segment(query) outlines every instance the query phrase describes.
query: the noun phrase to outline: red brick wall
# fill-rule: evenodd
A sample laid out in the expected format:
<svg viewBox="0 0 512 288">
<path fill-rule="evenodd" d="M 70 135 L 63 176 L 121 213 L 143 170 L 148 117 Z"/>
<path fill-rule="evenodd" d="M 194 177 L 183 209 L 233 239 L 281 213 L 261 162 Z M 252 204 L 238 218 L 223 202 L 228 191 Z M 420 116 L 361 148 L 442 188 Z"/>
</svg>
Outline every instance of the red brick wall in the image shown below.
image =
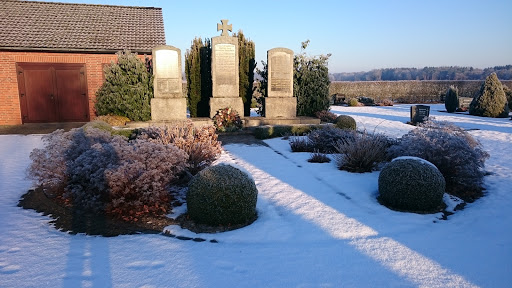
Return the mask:
<svg viewBox="0 0 512 288">
<path fill-rule="evenodd" d="M 115 54 L 91 54 L 69 53 L 12 52 L 8 51 L 0 51 L 0 125 L 11 125 L 22 124 L 16 70 L 15 63 L 20 62 L 60 63 L 86 63 L 86 68 L 87 90 L 89 102 L 90 119 L 95 119 L 95 114 L 94 109 L 95 93 L 103 83 L 103 64 L 112 62 L 117 58 Z M 139 55 L 140 59 L 144 59 L 144 55 Z"/>
</svg>

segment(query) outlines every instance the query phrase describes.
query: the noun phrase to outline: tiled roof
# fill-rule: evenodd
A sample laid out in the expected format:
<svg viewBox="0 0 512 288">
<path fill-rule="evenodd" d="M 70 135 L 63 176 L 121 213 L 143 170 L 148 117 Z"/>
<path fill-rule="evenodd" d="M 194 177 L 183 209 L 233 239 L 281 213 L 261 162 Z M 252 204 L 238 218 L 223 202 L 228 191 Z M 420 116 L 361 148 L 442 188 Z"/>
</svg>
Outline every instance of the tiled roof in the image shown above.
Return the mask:
<svg viewBox="0 0 512 288">
<path fill-rule="evenodd" d="M 165 45 L 165 38 L 163 20 L 161 8 L 82 4 L 5 0 L 0 0 L 0 49 L 17 50 L 57 50 L 114 51 L 126 49 L 136 52 L 148 52 L 157 45 Z"/>
</svg>

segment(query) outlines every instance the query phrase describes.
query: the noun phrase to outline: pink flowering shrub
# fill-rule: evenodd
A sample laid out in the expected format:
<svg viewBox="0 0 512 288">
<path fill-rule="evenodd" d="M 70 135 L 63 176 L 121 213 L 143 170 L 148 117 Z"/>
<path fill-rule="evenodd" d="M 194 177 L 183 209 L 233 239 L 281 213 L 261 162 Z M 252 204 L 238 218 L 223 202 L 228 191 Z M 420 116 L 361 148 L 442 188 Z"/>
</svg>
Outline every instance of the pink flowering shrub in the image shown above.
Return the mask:
<svg viewBox="0 0 512 288">
<path fill-rule="evenodd" d="M 114 217 L 129 221 L 137 221 L 141 215 L 158 215 L 168 212 L 170 206 L 168 188 L 188 166 L 187 162 L 188 156 L 185 152 L 173 145 L 164 145 L 144 140 L 129 141 L 125 138 L 120 136 L 112 136 L 109 132 L 90 127 L 84 127 L 67 132 L 57 131 L 42 138 L 46 146 L 41 149 L 35 149 L 30 156 L 32 162 L 28 170 L 28 175 L 48 193 L 54 198 L 68 205 L 78 212 L 106 213 Z"/>
<path fill-rule="evenodd" d="M 139 132 L 138 139 L 146 139 L 152 142 L 164 144 L 172 144 L 187 153 L 189 166 L 188 169 L 190 173 L 195 174 L 211 164 L 219 156 L 222 151 L 221 142 L 217 141 L 218 137 L 215 131 L 215 127 L 210 125 L 195 127 L 192 122 L 185 122 L 173 125 L 174 126 L 156 127 L 156 126 L 143 129 Z"/>
<path fill-rule="evenodd" d="M 216 114 L 212 119 L 217 130 L 223 132 L 227 132 L 239 130 L 243 128 L 243 124 L 241 119 L 237 111 L 231 108 L 224 108 L 219 110 L 218 110 Z"/>
</svg>

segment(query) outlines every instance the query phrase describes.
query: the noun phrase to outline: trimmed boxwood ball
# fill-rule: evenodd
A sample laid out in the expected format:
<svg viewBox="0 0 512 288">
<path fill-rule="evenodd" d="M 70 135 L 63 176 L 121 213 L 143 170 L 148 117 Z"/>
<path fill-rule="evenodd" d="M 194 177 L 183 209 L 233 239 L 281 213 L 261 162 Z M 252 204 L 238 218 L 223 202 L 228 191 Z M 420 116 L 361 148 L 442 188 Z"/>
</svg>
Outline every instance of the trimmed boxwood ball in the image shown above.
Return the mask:
<svg viewBox="0 0 512 288">
<path fill-rule="evenodd" d="M 337 128 L 343 129 L 356 130 L 356 121 L 351 116 L 345 115 L 341 115 L 337 117 L 334 123 Z"/>
<path fill-rule="evenodd" d="M 393 209 L 415 212 L 438 212 L 443 203 L 443 197 L 445 190 L 445 181 L 443 176 L 437 168 L 431 163 L 423 159 L 415 157 L 398 157 L 384 167 L 381 172 L 378 179 L 379 201 L 386 206 Z"/>
<path fill-rule="evenodd" d="M 213 166 L 206 168 L 193 177 L 189 184 L 189 189 L 187 195 L 187 199 L 188 213 L 190 218 L 199 223 L 214 225 L 231 225 L 248 223 L 256 218 L 256 204 L 258 191 L 253 179 L 240 170 L 232 166 L 221 164 L 222 165 Z"/>
</svg>

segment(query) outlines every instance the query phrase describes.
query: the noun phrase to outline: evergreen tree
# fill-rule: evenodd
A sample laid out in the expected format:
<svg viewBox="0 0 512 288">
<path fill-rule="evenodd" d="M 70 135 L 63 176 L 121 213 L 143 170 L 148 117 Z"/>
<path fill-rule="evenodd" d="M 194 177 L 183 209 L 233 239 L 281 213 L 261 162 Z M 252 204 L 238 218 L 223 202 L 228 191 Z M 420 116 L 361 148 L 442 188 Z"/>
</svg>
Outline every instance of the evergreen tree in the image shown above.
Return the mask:
<svg viewBox="0 0 512 288">
<path fill-rule="evenodd" d="M 297 116 L 315 116 L 316 112 L 329 109 L 329 85 L 330 83 L 327 64 L 329 58 L 332 54 L 315 56 L 310 56 L 306 55 L 305 50 L 309 44 L 309 40 L 302 42 L 301 53 L 294 56 L 294 96 L 297 97 Z"/>
<path fill-rule="evenodd" d="M 459 107 L 459 103 L 458 90 L 455 86 L 450 86 L 446 93 L 445 98 L 445 107 L 447 111 L 447 112 L 452 113 L 456 111 Z"/>
<path fill-rule="evenodd" d="M 256 91 L 259 96 L 256 100 L 257 100 L 258 109 L 257 112 L 260 116 L 265 117 L 264 100 L 266 96 L 267 98 L 268 80 L 268 66 L 266 62 L 265 61 L 261 61 L 262 66 L 263 66 L 261 70 L 257 67 L 256 70 L 260 78 Z"/>
<path fill-rule="evenodd" d="M 136 54 L 129 51 L 121 51 L 117 53 L 118 58 L 117 63 L 113 63 L 104 69 L 105 76 L 105 80 L 103 84 L 96 93 L 96 100 L 95 107 L 97 115 L 115 115 L 124 116 L 133 121 L 147 121 L 151 119 L 151 109 L 150 102 L 153 95 L 153 73 L 147 70 L 152 68 L 150 62 L 147 58 L 145 62 L 138 58 Z"/>
<path fill-rule="evenodd" d="M 472 115 L 488 117 L 508 117 L 508 108 L 506 96 L 503 90 L 502 85 L 497 76 L 496 73 L 493 73 L 487 77 L 481 87 L 478 96 L 474 98 L 470 106 L 469 113 Z"/>
<path fill-rule="evenodd" d="M 255 58 L 255 45 L 253 41 L 246 39 L 241 29 L 238 33 L 234 33 L 233 36 L 238 38 L 239 52 L 239 93 L 242 98 L 244 106 L 244 116 L 250 116 L 250 110 L 252 98 L 253 91 L 254 75 L 254 70 L 256 65 Z"/>
<path fill-rule="evenodd" d="M 209 117 L 209 98 L 211 94 L 211 44 L 209 39 L 205 39 L 204 44 L 200 38 L 195 38 L 192 42 L 191 48 L 186 50 L 185 59 L 185 70 L 187 82 L 187 102 L 191 118 L 192 117 Z"/>
</svg>

